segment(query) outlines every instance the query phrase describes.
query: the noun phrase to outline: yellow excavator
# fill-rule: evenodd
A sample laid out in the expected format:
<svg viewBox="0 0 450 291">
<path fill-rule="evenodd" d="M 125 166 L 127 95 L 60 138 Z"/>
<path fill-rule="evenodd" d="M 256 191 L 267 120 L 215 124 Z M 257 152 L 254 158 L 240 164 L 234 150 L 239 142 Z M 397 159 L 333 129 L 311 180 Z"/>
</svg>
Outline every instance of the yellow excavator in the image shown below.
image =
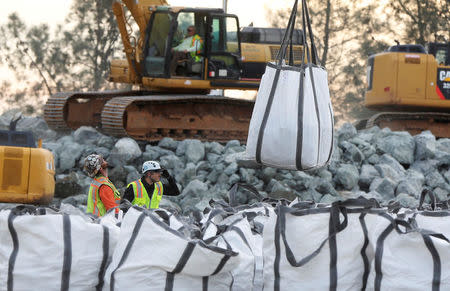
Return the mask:
<svg viewBox="0 0 450 291">
<path fill-rule="evenodd" d="M 429 130 L 437 137 L 450 137 L 450 43 L 429 43 L 426 48 L 420 45 L 402 45 L 398 44 L 390 47 L 386 52 L 370 56 L 368 60 L 367 75 L 367 89 L 365 99 L 366 108 L 383 111 L 375 115 L 363 123 L 359 123 L 358 128 L 369 128 L 377 124 L 381 128 L 388 127 L 392 130 L 405 130 L 413 134 L 417 134 L 425 130 Z"/>
<path fill-rule="evenodd" d="M 44 117 L 50 127 L 56 130 L 75 129 L 84 125 L 92 126 L 111 136 L 130 136 L 135 139 L 153 141 L 166 137 L 177 139 L 194 138 L 204 140 L 225 141 L 233 139 L 245 141 L 255 100 L 248 100 L 207 94 L 213 89 L 257 90 L 267 62 L 275 60 L 284 34 L 284 29 L 248 27 L 240 28 L 238 16 L 227 14 L 221 9 L 170 7 L 165 0 L 124 0 L 114 2 L 112 9 L 116 17 L 127 60 L 111 60 L 110 82 L 130 84 L 140 89 L 131 91 L 87 92 L 64 92 L 55 94 L 49 98 L 44 108 Z M 195 58 L 189 56 L 175 63 L 175 70 L 170 70 L 174 55 L 172 48 L 180 44 L 183 39 L 183 33 L 192 25 L 202 42 L 202 47 Z M 295 30 L 293 36 L 293 52 L 294 64 L 301 63 L 303 33 L 299 30 Z M 126 15 L 127 10 L 136 22 L 139 32 L 136 42 L 130 30 Z"/>
</svg>

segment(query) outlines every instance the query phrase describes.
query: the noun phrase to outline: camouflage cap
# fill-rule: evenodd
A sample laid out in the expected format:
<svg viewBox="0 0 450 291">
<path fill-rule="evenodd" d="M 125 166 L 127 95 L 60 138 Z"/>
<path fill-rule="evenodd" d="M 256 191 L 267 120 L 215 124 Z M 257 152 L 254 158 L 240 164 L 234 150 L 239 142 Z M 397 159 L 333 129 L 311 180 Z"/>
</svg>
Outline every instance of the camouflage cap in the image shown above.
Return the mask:
<svg viewBox="0 0 450 291">
<path fill-rule="evenodd" d="M 100 168 L 103 160 L 102 156 L 97 154 L 92 154 L 88 156 L 85 158 L 84 169 L 90 177 L 95 177 L 95 176 Z"/>
</svg>

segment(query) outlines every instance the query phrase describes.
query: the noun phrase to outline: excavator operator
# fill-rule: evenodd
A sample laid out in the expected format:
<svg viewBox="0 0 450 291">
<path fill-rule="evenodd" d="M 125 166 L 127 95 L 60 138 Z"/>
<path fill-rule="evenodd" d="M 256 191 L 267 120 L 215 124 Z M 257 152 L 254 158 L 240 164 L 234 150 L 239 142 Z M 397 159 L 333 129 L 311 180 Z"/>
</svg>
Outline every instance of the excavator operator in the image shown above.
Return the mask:
<svg viewBox="0 0 450 291">
<path fill-rule="evenodd" d="M 192 25 L 187 27 L 187 35 L 184 39 L 179 45 L 174 47 L 171 49 L 173 56 L 171 63 L 170 69 L 171 75 L 175 75 L 177 67 L 180 62 L 184 62 L 189 60 L 189 56 L 193 62 L 197 62 L 201 61 L 201 56 L 198 55 L 202 52 L 203 46 L 203 41 L 201 37 L 196 33 L 196 27 Z"/>
</svg>

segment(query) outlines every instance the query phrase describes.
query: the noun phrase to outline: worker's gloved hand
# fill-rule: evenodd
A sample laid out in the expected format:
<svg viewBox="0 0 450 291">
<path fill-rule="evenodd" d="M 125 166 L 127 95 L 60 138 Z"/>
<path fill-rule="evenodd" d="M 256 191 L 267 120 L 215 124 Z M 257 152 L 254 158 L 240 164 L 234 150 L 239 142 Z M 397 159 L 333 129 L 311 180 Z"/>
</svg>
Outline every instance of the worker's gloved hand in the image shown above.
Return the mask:
<svg viewBox="0 0 450 291">
<path fill-rule="evenodd" d="M 167 179 L 167 178 L 171 177 L 170 176 L 169 172 L 165 169 L 163 169 L 161 176 Z"/>
</svg>

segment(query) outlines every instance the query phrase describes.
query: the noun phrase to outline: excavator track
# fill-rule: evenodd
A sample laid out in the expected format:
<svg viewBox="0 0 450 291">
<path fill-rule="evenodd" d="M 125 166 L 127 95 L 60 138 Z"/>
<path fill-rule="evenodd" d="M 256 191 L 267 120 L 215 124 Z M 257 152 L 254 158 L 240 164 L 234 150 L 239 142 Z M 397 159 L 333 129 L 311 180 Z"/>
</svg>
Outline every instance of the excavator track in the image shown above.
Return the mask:
<svg viewBox="0 0 450 291">
<path fill-rule="evenodd" d="M 52 95 L 47 101 L 44 107 L 44 118 L 50 128 L 59 131 L 65 131 L 77 129 L 81 126 L 86 126 L 99 127 L 101 119 L 100 117 L 100 113 L 105 103 L 112 98 L 119 96 L 137 95 L 142 93 L 135 91 L 105 91 L 101 92 L 63 92 Z"/>
<path fill-rule="evenodd" d="M 372 116 L 367 122 L 366 128 L 377 126 L 381 128 L 388 127 L 394 131 L 408 131 L 413 135 L 421 133 L 422 131 L 429 130 L 437 137 L 445 138 L 450 138 L 450 113 L 434 112 L 383 112 Z"/>
<path fill-rule="evenodd" d="M 127 136 L 140 140 L 157 141 L 165 137 L 171 137 L 178 140 L 190 138 L 211 141 L 226 141 L 234 139 L 246 141 L 248 133 L 248 128 L 253 108 L 254 101 L 218 96 L 194 95 L 153 95 L 155 96 L 117 97 L 113 98 L 106 103 L 101 115 L 102 132 L 116 137 Z"/>
</svg>

